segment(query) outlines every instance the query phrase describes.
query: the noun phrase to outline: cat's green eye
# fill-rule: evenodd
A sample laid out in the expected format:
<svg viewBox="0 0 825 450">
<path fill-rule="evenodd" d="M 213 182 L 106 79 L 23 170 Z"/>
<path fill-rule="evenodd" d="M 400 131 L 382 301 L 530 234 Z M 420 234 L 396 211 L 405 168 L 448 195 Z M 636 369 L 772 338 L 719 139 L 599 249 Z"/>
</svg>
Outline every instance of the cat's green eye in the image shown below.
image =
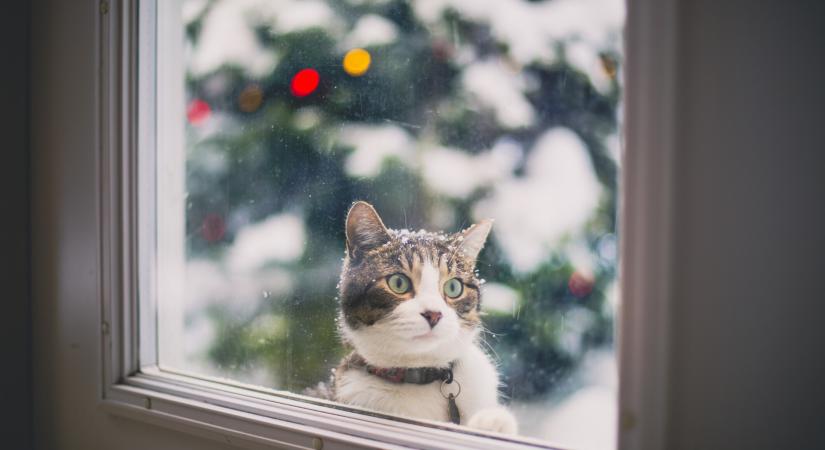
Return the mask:
<svg viewBox="0 0 825 450">
<path fill-rule="evenodd" d="M 392 291 L 398 294 L 402 294 L 407 293 L 410 289 L 411 284 L 409 278 L 402 274 L 395 274 L 390 276 L 387 280 L 388 285 Z"/>
<path fill-rule="evenodd" d="M 451 278 L 445 282 L 444 287 L 444 292 L 447 296 L 451 298 L 455 298 L 461 295 L 463 291 L 463 283 L 459 279 L 455 278 Z"/>
</svg>

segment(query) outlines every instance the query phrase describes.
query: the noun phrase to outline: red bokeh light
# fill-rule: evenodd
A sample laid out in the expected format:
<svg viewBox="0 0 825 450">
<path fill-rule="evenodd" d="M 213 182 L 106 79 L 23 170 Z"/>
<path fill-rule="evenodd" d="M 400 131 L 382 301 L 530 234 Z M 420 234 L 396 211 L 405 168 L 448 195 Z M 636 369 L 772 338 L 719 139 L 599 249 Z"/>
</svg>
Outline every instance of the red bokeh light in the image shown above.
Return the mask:
<svg viewBox="0 0 825 450">
<path fill-rule="evenodd" d="M 594 280 L 589 276 L 577 271 L 571 275 L 568 281 L 568 288 L 573 295 L 579 298 L 585 297 L 592 292 L 594 285 Z"/>
<path fill-rule="evenodd" d="M 294 96 L 299 97 L 304 97 L 312 93 L 318 86 L 320 79 L 319 73 L 315 70 L 310 68 L 307 68 L 300 71 L 292 78 L 291 85 L 291 91 Z"/>
<path fill-rule="evenodd" d="M 212 243 L 219 241 L 224 237 L 226 230 L 226 225 L 222 216 L 213 213 L 206 216 L 202 222 L 201 233 L 202 236 L 207 242 Z"/>
<path fill-rule="evenodd" d="M 187 120 L 193 125 L 199 125 L 209 118 L 211 114 L 211 108 L 207 102 L 199 99 L 194 99 L 189 104 L 187 110 Z"/>
<path fill-rule="evenodd" d="M 432 53 L 435 58 L 439 61 L 443 62 L 448 60 L 453 56 L 454 50 L 452 46 L 449 42 L 443 40 L 435 39 L 432 44 Z"/>
</svg>

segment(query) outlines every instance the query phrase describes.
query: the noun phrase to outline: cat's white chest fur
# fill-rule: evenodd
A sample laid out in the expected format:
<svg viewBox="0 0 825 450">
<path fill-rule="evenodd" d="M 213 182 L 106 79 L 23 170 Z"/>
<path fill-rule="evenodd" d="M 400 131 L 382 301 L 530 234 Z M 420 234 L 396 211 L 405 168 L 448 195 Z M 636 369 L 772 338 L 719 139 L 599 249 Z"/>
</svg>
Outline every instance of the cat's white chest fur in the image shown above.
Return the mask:
<svg viewBox="0 0 825 450">
<path fill-rule="evenodd" d="M 390 382 L 358 369 L 345 369 L 336 374 L 336 399 L 341 402 L 395 415 L 438 421 L 449 421 L 447 401 L 441 392 L 441 382 L 435 382 L 425 385 Z M 466 353 L 457 359 L 453 369 L 454 379 L 461 385 L 461 393 L 455 398 L 461 418 L 461 424 L 476 428 L 505 433 L 516 433 L 517 424 L 510 412 L 498 405 L 498 376 L 495 368 L 489 359 L 475 344 Z M 445 393 L 456 392 L 456 386 L 445 386 Z"/>
</svg>

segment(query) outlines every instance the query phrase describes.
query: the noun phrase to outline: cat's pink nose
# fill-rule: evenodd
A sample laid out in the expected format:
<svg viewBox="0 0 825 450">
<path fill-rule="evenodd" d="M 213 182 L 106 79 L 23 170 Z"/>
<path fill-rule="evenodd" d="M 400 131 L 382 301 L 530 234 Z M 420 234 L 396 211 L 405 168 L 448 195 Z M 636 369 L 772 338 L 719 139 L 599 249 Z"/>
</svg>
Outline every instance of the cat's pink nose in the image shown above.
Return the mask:
<svg viewBox="0 0 825 450">
<path fill-rule="evenodd" d="M 426 319 L 432 329 L 433 329 L 440 320 L 442 316 L 442 313 L 437 311 L 425 311 L 420 314 Z"/>
</svg>

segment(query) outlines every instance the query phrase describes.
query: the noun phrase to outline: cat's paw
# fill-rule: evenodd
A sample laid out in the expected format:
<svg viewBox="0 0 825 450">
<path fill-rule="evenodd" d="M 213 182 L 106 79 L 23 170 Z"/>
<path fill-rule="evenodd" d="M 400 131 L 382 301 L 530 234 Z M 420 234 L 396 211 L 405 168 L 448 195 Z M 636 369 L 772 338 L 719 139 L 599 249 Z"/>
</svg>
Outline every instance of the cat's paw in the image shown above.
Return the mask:
<svg viewBox="0 0 825 450">
<path fill-rule="evenodd" d="M 503 407 L 493 407 L 480 410 L 470 418 L 467 424 L 468 427 L 486 431 L 491 431 L 506 434 L 516 434 L 518 429 L 517 421 L 511 412 Z"/>
</svg>

